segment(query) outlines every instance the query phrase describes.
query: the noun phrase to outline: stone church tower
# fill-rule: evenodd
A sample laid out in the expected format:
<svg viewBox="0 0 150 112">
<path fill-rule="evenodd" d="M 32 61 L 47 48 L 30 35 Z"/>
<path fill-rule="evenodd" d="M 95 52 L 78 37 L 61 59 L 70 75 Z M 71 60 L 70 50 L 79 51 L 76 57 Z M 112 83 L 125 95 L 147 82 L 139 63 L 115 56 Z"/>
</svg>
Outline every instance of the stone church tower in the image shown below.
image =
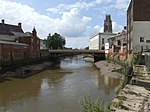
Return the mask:
<svg viewBox="0 0 150 112">
<path fill-rule="evenodd" d="M 112 33 L 112 24 L 111 15 L 106 15 L 106 17 L 104 21 L 104 33 L 107 32 Z"/>
</svg>

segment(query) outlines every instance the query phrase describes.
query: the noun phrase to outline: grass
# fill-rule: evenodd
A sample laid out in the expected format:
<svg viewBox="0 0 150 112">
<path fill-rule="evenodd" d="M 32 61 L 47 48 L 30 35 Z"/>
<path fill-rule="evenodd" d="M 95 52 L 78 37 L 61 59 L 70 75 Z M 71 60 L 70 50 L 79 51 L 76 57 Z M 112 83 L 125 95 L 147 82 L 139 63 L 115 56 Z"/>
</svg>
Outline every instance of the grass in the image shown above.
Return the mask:
<svg viewBox="0 0 150 112">
<path fill-rule="evenodd" d="M 117 100 L 119 101 L 111 103 L 112 106 L 116 108 L 121 108 L 123 103 L 123 101 L 119 99 Z"/>
<path fill-rule="evenodd" d="M 81 104 L 82 112 L 110 112 L 109 108 L 107 107 L 103 104 L 101 104 L 99 99 L 95 100 L 96 101 L 91 101 L 91 98 L 89 97 L 83 97 L 81 101 Z"/>
</svg>

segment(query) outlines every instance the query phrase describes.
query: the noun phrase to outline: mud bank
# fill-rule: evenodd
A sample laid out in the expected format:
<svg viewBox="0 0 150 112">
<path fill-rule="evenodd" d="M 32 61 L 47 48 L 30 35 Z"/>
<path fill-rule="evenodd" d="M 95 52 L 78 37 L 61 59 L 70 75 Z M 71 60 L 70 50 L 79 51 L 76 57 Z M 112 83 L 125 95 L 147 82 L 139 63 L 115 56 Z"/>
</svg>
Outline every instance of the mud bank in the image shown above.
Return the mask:
<svg viewBox="0 0 150 112">
<path fill-rule="evenodd" d="M 122 67 L 120 65 L 112 63 L 108 63 L 107 61 L 98 61 L 100 62 L 96 62 L 95 65 L 100 71 L 100 75 L 106 75 L 110 77 L 117 78 L 123 78 L 123 74 L 116 71 L 122 70 L 121 69 Z"/>
<path fill-rule="evenodd" d="M 24 66 L 25 67 L 20 67 L 13 71 L 9 71 L 3 74 L 0 74 L 0 82 L 2 82 L 10 78 L 25 78 L 33 75 L 46 69 L 51 66 L 52 66 L 52 62 L 44 62 L 44 63 L 32 65 Z"/>
</svg>

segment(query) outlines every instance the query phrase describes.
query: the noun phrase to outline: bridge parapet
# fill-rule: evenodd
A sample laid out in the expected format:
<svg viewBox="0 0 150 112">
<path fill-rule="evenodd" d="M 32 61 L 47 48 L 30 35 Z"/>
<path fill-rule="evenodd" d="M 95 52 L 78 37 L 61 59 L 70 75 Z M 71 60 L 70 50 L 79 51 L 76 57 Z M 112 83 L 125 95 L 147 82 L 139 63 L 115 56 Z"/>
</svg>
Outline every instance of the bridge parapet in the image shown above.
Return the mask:
<svg viewBox="0 0 150 112">
<path fill-rule="evenodd" d="M 60 54 L 65 53 L 76 53 L 89 54 L 97 53 L 98 54 L 102 54 L 106 52 L 103 50 L 49 50 L 49 53 L 59 53 L 57 54 L 62 53 Z"/>
</svg>

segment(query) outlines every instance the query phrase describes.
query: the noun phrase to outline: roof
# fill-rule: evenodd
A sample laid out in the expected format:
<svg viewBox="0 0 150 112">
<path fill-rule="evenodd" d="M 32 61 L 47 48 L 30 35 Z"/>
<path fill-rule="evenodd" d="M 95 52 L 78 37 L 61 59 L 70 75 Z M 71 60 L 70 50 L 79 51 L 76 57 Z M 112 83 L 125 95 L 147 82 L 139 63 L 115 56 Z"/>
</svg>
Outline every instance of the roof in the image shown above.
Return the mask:
<svg viewBox="0 0 150 112">
<path fill-rule="evenodd" d="M 15 45 L 25 46 L 29 46 L 29 45 L 22 43 L 13 42 L 5 41 L 0 41 L 0 44 L 4 44 Z"/>
<path fill-rule="evenodd" d="M 24 33 L 23 31 L 19 26 L 15 25 L 6 24 L 0 23 L 0 34 L 13 35 L 12 31 L 13 32 Z"/>
<path fill-rule="evenodd" d="M 117 35 L 117 33 L 103 32 L 105 33 L 98 33 L 90 38 L 91 39 L 98 35 Z"/>
</svg>

